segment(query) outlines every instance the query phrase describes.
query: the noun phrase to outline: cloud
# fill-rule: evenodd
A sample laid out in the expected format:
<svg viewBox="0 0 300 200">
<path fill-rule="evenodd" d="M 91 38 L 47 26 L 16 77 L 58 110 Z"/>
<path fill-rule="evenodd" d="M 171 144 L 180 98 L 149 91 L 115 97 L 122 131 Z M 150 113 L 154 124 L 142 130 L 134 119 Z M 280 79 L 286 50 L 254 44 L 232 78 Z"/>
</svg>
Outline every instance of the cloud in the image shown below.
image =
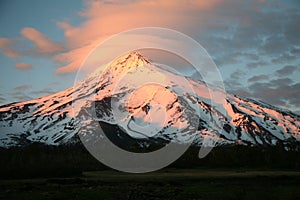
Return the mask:
<svg viewBox="0 0 300 200">
<path fill-rule="evenodd" d="M 26 90 L 32 87 L 29 85 L 21 85 L 16 87 L 13 89 L 18 90 Z"/>
<path fill-rule="evenodd" d="M 298 58 L 296 55 L 291 54 L 287 52 L 283 52 L 285 53 L 280 54 L 276 57 L 271 60 L 273 64 L 283 64 L 290 63 L 294 61 Z"/>
<path fill-rule="evenodd" d="M 62 43 L 52 41 L 48 37 L 37 30 L 36 29 L 27 27 L 22 29 L 21 32 L 22 37 L 14 38 L 0 38 L 0 51 L 5 55 L 10 58 L 28 57 L 32 57 L 36 58 L 45 57 L 50 58 L 56 54 L 62 53 L 62 52 L 66 50 Z M 33 46 L 28 43 L 29 40 L 33 45 Z"/>
<path fill-rule="evenodd" d="M 287 76 L 291 74 L 297 70 L 297 68 L 298 67 L 289 65 L 287 66 L 286 66 L 276 71 L 277 76 L 283 77 L 281 76 Z"/>
<path fill-rule="evenodd" d="M 16 50 L 14 46 L 16 41 L 14 39 L 4 38 L 0 38 L 0 51 L 2 51 L 4 55 L 8 56 L 6 57 L 15 58 L 20 57 L 23 55 L 17 50 Z"/>
<path fill-rule="evenodd" d="M 291 54 L 300 55 L 300 48 L 293 47 L 291 51 Z"/>
<path fill-rule="evenodd" d="M 110 0 L 106 1 L 85 1 L 85 8 L 79 14 L 83 21 L 76 25 L 63 21 L 57 22 L 57 26 L 64 31 L 65 42 L 56 42 L 34 28 L 24 28 L 21 32 L 24 40 L 34 43 L 34 48 L 23 51 L 19 48 L 14 48 L 13 44 L 16 40 L 7 39 L 0 42 L 0 49 L 9 56 L 8 50 L 13 50 L 11 54 L 17 56 L 18 50 L 27 56 L 48 56 L 54 61 L 57 67 L 55 71 L 56 74 L 64 74 L 76 72 L 89 54 L 97 45 L 112 35 L 129 29 L 148 26 L 156 26 L 174 29 L 182 32 L 192 37 L 202 44 L 215 60 L 219 67 L 229 64 L 229 70 L 234 70 L 233 65 L 241 67 L 246 66 L 250 69 L 262 66 L 272 68 L 273 64 L 292 65 L 297 61 L 299 49 L 298 45 L 300 40 L 298 32 L 299 17 L 298 10 L 290 6 L 288 2 L 278 2 L 262 0 L 243 1 L 235 0 L 224 1 L 220 0 L 202 1 L 190 0 L 183 2 L 179 0 L 154 0 L 150 1 L 136 0 L 120 1 Z M 236 86 L 242 84 L 240 80 L 232 80 L 242 75 L 232 75 L 231 80 L 226 84 L 236 90 Z M 242 76 L 252 84 L 251 78 L 244 74 Z"/>
<path fill-rule="evenodd" d="M 252 62 L 248 62 L 247 64 L 247 68 L 251 69 L 259 67 L 267 66 L 268 64 L 268 62 L 260 60 L 261 61 Z"/>
<path fill-rule="evenodd" d="M 46 35 L 33 28 L 27 27 L 21 30 L 22 40 L 27 43 L 17 47 L 11 45 L 16 39 L 4 39 L 7 40 L 3 46 L 2 50 L 6 55 L 17 56 L 18 51 L 22 52 L 23 56 L 39 57 L 44 56 L 51 57 L 59 67 L 55 71 L 56 74 L 76 72 L 89 53 L 100 43 L 110 36 L 129 29 L 141 27 L 155 26 L 175 29 L 188 30 L 194 26 L 199 26 L 205 21 L 197 20 L 199 14 L 203 15 L 222 4 L 223 0 L 198 1 L 190 0 L 183 3 L 179 0 L 159 0 L 145 1 L 141 0 L 133 1 L 116 1 L 112 0 L 108 1 L 85 1 L 86 8 L 78 14 L 85 20 L 80 25 L 74 26 L 64 21 L 57 22 L 57 26 L 64 30 L 65 41 L 61 43 L 50 40 Z M 27 42 L 30 41 L 35 45 L 33 49 Z M 191 27 L 188 29 L 185 27 Z"/>
<path fill-rule="evenodd" d="M 230 75 L 231 80 L 232 79 L 241 79 L 242 77 L 243 76 L 247 73 L 241 70 L 238 70 L 234 72 Z"/>
<path fill-rule="evenodd" d="M 273 105 L 279 107 L 286 109 L 290 109 L 294 111 L 300 107 L 300 82 L 294 83 L 293 79 L 287 78 L 283 78 L 273 79 L 269 81 L 261 82 L 259 81 L 269 77 L 264 77 L 264 75 L 260 75 L 251 77 L 255 80 L 247 82 L 250 84 L 248 86 L 237 84 L 233 81 L 229 81 L 229 83 L 225 82 L 227 86 L 231 86 L 226 90 L 230 93 L 244 97 L 256 98 L 262 101 Z"/>
<path fill-rule="evenodd" d="M 54 57 L 54 59 L 57 63 L 64 64 L 62 63 L 67 63 L 67 64 L 60 67 L 55 70 L 55 73 L 58 74 L 63 74 L 76 72 L 80 67 L 81 65 L 92 50 L 97 46 L 98 42 L 94 42 L 94 43 L 87 45 L 85 45 L 81 47 L 75 48 L 65 53 L 60 54 Z"/>
<path fill-rule="evenodd" d="M 117 1 L 110 1 L 109 5 L 106 1 L 87 1 L 87 8 L 79 14 L 86 19 L 80 26 L 75 27 L 65 22 L 58 22 L 57 25 L 65 30 L 65 34 L 70 46 L 77 47 L 88 44 L 102 37 L 106 37 L 131 28 L 150 26 L 155 26 L 170 27 L 177 28 L 174 26 L 187 22 L 191 23 L 192 16 L 190 15 L 211 10 L 222 3 L 222 0 L 200 1 L 187 1 L 184 3 L 179 0 L 159 0 L 147 1 L 140 0 L 136 1 L 128 1 L 121 3 Z"/>
<path fill-rule="evenodd" d="M 300 30 L 299 26 L 300 22 L 300 15 L 298 10 L 298 13 L 293 16 L 294 18 L 295 19 L 291 21 L 285 32 L 285 35 L 288 41 L 293 44 L 298 45 L 300 45 L 300 38 L 299 40 Z"/>
<path fill-rule="evenodd" d="M 29 96 L 20 91 L 15 92 L 11 93 L 10 94 L 12 99 L 14 99 L 14 101 L 26 101 L 31 99 L 33 98 Z"/>
<path fill-rule="evenodd" d="M 46 88 L 44 89 L 30 92 L 30 94 L 37 95 L 45 95 L 52 94 L 55 92 L 50 88 Z"/>
<path fill-rule="evenodd" d="M 228 79 L 224 81 L 225 85 L 228 88 L 226 89 L 231 91 L 237 89 L 237 88 L 242 86 L 242 82 L 241 80 L 246 74 L 247 73 L 241 70 L 237 70 L 235 71 L 230 75 L 229 79 Z"/>
<path fill-rule="evenodd" d="M 63 51 L 64 49 L 60 43 L 51 41 L 48 37 L 40 32 L 33 28 L 30 28 L 26 27 L 28 28 L 24 28 L 21 30 L 21 34 L 27 39 L 33 42 L 36 47 L 35 51 L 38 53 L 43 54 L 50 54 Z"/>
<path fill-rule="evenodd" d="M 271 81 L 267 83 L 257 82 L 251 85 L 250 84 L 249 90 L 252 98 L 253 97 L 258 98 L 264 101 L 274 105 L 288 108 L 286 107 L 299 107 L 300 103 L 300 82 L 293 84 L 292 80 L 288 78 L 284 78 L 282 79 L 276 79 Z"/>
<path fill-rule="evenodd" d="M 5 98 L 0 96 L 0 105 L 1 105 L 5 104 L 6 100 Z"/>
<path fill-rule="evenodd" d="M 278 54 L 284 52 L 284 50 L 289 48 L 290 44 L 287 40 L 285 36 L 285 35 L 279 33 L 275 34 L 273 34 L 269 36 L 265 39 L 261 49 L 264 51 L 262 52 L 269 54 L 267 55 Z"/>
<path fill-rule="evenodd" d="M 272 80 L 268 83 L 270 86 L 270 87 L 274 87 L 279 86 L 292 84 L 293 82 L 293 80 L 289 78 L 281 78 Z"/>
<path fill-rule="evenodd" d="M 231 89 L 227 91 L 231 94 L 237 95 L 243 97 L 250 97 L 251 95 L 251 94 L 248 90 L 247 88 L 239 88 L 235 89 Z"/>
<path fill-rule="evenodd" d="M 255 62 L 251 62 L 247 63 L 247 68 L 249 69 L 253 69 L 259 67 L 268 66 L 269 63 L 265 61 L 259 61 Z"/>
<path fill-rule="evenodd" d="M 255 82 L 259 81 L 268 80 L 268 76 L 264 75 L 256 75 L 258 76 L 254 76 L 248 79 L 248 82 Z"/>
<path fill-rule="evenodd" d="M 101 42 L 108 38 L 110 36 L 126 30 L 141 27 L 146 27 L 153 26 L 171 28 L 176 30 L 180 29 L 183 30 L 187 27 L 200 26 L 202 21 L 197 20 L 199 13 L 207 13 L 211 10 L 222 4 L 222 0 L 200 1 L 187 1 L 184 3 L 178 0 L 161 0 L 145 1 L 140 0 L 136 1 L 128 1 L 121 3 L 117 1 L 88 1 L 86 9 L 80 13 L 81 17 L 85 18 L 85 21 L 76 27 L 64 22 L 58 22 L 57 25 L 64 30 L 67 45 L 71 50 L 56 56 L 55 60 L 60 63 L 68 62 L 54 72 L 59 73 L 69 73 L 76 72 L 81 64 L 89 53 Z"/>
<path fill-rule="evenodd" d="M 16 63 L 15 66 L 17 69 L 22 70 L 28 70 L 32 69 L 32 65 L 29 64 L 24 62 L 18 62 L 20 63 Z"/>
<path fill-rule="evenodd" d="M 154 26 L 174 29 L 182 32 L 190 36 L 204 46 L 219 67 L 223 67 L 230 76 L 225 82 L 227 90 L 243 96 L 259 98 L 267 102 L 282 106 L 296 106 L 300 104 L 296 92 L 299 86 L 288 77 L 299 72 L 296 68 L 299 64 L 300 47 L 299 26 L 300 18 L 298 5 L 283 0 L 279 1 L 257 0 L 242 1 L 238 0 L 217 0 L 205 1 L 189 0 L 185 1 L 177 0 L 153 0 L 149 1 L 139 0 L 116 1 L 118 0 L 95 1 L 86 0 L 85 8 L 78 13 L 81 18 L 80 23 L 75 25 L 64 21 L 57 22 L 57 26 L 64 31 L 64 41 L 60 42 L 53 41 L 46 35 L 36 29 L 27 27 L 21 30 L 21 38 L 0 38 L 0 49 L 6 56 L 14 58 L 24 56 L 37 58 L 45 57 L 55 62 L 56 66 L 55 74 L 64 74 L 76 72 L 89 54 L 95 47 L 110 36 L 126 30 L 134 28 Z M 44 95 L 52 92 L 48 89 L 31 92 L 32 95 L 39 94 Z M 33 67 L 25 63 L 18 63 L 19 69 L 30 69 Z M 134 39 L 126 41 L 122 41 L 118 44 L 135 43 Z M 265 75 L 259 75 L 263 72 L 276 75 L 269 78 Z M 248 72 L 244 72 L 236 69 L 243 69 Z M 260 67 L 265 67 L 261 72 Z"/>
<path fill-rule="evenodd" d="M 55 86 L 60 84 L 60 83 L 56 81 L 49 84 L 52 86 Z"/>
</svg>

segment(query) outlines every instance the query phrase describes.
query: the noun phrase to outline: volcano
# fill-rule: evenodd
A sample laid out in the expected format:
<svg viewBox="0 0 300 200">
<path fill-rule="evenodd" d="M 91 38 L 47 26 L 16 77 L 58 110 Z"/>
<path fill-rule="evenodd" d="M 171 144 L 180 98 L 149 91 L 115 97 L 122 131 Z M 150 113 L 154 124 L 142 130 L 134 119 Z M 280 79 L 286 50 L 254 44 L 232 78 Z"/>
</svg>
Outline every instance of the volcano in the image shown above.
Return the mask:
<svg viewBox="0 0 300 200">
<path fill-rule="evenodd" d="M 202 145 L 204 139 L 218 145 L 281 145 L 287 146 L 300 144 L 300 116 L 293 113 L 253 99 L 240 97 L 232 94 L 222 94 L 227 97 L 221 102 L 216 102 L 222 109 L 214 105 L 206 83 L 201 81 L 197 81 L 162 68 L 136 52 L 132 52 L 118 58 L 101 71 L 96 71 L 73 87 L 57 93 L 32 100 L 0 106 L 0 146 L 5 147 L 25 145 L 34 142 L 43 143 L 49 145 L 59 145 L 80 142 L 77 136 L 81 134 L 95 134 L 93 123 L 101 124 L 103 130 L 113 138 L 117 138 L 120 143 L 127 143 L 129 138 L 141 144 L 150 141 L 174 141 L 180 143 L 191 142 L 196 145 Z M 217 94 L 223 92 L 216 87 L 213 91 Z"/>
</svg>

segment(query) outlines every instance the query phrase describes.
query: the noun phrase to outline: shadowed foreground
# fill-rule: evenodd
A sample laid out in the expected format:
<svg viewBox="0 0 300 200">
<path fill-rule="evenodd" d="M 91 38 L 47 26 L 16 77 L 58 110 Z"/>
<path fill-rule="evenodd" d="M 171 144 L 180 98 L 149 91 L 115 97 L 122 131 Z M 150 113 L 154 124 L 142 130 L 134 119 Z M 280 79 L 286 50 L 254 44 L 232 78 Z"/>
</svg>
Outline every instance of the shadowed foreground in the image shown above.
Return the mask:
<svg viewBox="0 0 300 200">
<path fill-rule="evenodd" d="M 0 149 L 0 199 L 24 199 L 28 200 L 45 199 L 124 199 L 128 200 L 141 199 L 255 199 L 300 199 L 300 175 L 299 166 L 300 160 L 299 151 L 287 151 L 280 147 L 246 147 L 242 146 L 215 148 L 208 156 L 201 160 L 197 158 L 199 148 L 193 146 L 178 160 L 166 168 L 157 172 L 142 174 L 130 174 L 113 171 L 96 160 L 80 145 L 68 146 L 45 146 L 38 144 L 34 144 L 24 147 L 18 147 L 7 149 Z"/>
<path fill-rule="evenodd" d="M 82 176 L 74 178 L 56 178 L 40 179 L 12 180 L 0 181 L 0 199 L 84 199 L 175 199 L 300 199 L 300 172 L 282 171 L 240 171 L 194 169 L 190 170 L 168 169 L 163 171 L 145 174 L 129 174 L 111 171 L 88 172 L 84 172 Z"/>
</svg>

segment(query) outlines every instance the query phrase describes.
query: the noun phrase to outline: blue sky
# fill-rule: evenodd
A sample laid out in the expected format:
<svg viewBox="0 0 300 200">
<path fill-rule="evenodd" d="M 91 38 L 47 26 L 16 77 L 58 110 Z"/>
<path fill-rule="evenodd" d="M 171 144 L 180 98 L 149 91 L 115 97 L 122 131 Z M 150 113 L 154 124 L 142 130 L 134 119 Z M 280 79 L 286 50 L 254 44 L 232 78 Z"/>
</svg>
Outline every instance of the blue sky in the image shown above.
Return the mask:
<svg viewBox="0 0 300 200">
<path fill-rule="evenodd" d="M 3 104 L 15 101 L 21 101 L 52 93 L 71 86 L 75 75 L 73 74 L 62 76 L 54 75 L 54 71 L 57 66 L 53 60 L 47 57 L 29 56 L 10 58 L 0 53 L 0 60 L 2 71 L 1 76 L 0 95 L 0 103 Z M 77 24 L 82 23 L 82 18 L 78 17 L 78 13 L 83 7 L 83 1 L 60 1 L 56 0 L 52 1 L 46 1 L 32 0 L 28 1 L 14 0 L 0 1 L 0 24 L 1 28 L 0 35 L 1 38 L 21 38 L 20 31 L 25 27 L 32 27 L 47 35 L 51 40 L 60 41 L 64 41 L 64 31 L 58 27 L 57 28 L 56 22 L 60 20 L 67 21 Z M 31 65 L 33 69 L 27 70 L 20 70 L 13 66 L 21 61 Z"/>
<path fill-rule="evenodd" d="M 296 0 L 257 0 L 241 1 L 237 0 L 185 1 L 174 0 L 132 1 L 116 1 L 112 0 L 100 1 L 71 1 L 5 0 L 0 2 L 0 61 L 1 67 L 0 104 L 26 100 L 53 93 L 72 86 L 80 64 L 94 46 L 109 36 L 128 29 L 149 26 L 156 26 L 174 29 L 186 34 L 198 41 L 210 54 L 221 71 L 227 91 L 240 95 L 260 99 L 271 104 L 298 112 L 300 111 L 300 18 L 300 2 Z"/>
</svg>

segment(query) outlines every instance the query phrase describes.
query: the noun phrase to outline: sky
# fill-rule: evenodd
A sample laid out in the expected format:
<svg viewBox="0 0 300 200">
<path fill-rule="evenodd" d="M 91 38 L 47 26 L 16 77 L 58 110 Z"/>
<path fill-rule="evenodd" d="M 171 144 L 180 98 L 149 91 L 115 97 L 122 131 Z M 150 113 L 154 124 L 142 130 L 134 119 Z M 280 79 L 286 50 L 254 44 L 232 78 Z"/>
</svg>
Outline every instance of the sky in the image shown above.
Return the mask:
<svg viewBox="0 0 300 200">
<path fill-rule="evenodd" d="M 300 0 L 249 0 L 245 1 L 235 0 L 185 0 L 130 0 L 120 1 L 114 0 L 92 1 L 84 0 L 50 1 L 28 0 L 1 0 L 0 5 L 0 64 L 1 68 L 0 79 L 0 105 L 32 99 L 59 91 L 73 86 L 76 74 L 81 64 L 89 54 L 98 44 L 111 36 L 120 32 L 135 28 L 148 27 L 161 27 L 173 29 L 189 36 L 201 44 L 212 58 L 220 71 L 224 82 L 226 91 L 245 97 L 251 97 L 285 109 L 300 113 Z"/>
</svg>

